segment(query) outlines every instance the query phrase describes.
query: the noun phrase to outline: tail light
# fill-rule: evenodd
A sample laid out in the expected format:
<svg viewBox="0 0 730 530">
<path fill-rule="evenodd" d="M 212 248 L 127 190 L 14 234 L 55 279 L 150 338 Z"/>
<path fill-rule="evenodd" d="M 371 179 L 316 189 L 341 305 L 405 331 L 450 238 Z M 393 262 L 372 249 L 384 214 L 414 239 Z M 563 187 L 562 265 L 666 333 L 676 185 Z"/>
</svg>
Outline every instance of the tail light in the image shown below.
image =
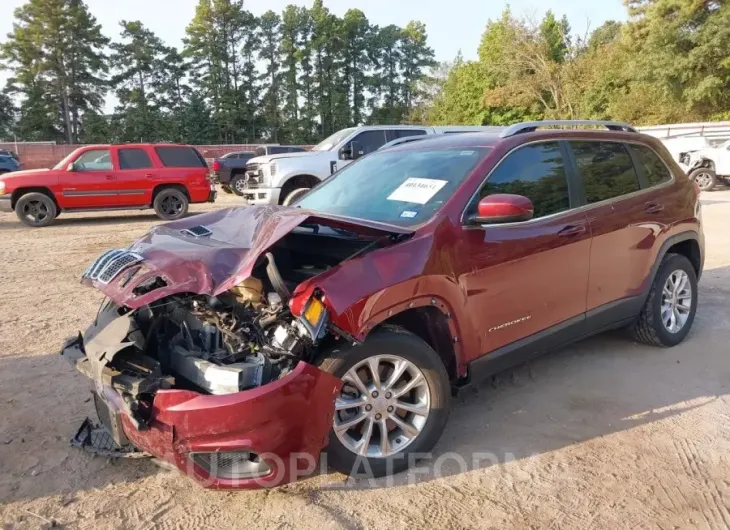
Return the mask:
<svg viewBox="0 0 730 530">
<path fill-rule="evenodd" d="M 217 160 L 215 160 L 212 165 L 212 169 L 214 172 L 218 172 L 220 169 L 221 165 L 219 161 Z"/>
</svg>

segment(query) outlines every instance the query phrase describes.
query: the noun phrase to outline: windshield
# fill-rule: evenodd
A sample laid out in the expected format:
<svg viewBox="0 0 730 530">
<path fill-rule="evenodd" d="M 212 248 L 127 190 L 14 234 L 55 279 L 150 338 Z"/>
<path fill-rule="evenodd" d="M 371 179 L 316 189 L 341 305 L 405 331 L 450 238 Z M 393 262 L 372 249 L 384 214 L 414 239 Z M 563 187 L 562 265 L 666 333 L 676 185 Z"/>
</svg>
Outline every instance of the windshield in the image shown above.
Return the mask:
<svg viewBox="0 0 730 530">
<path fill-rule="evenodd" d="M 58 170 L 65 170 L 69 164 L 74 161 L 77 155 L 78 149 L 73 151 L 64 158 L 51 169 Z"/>
<path fill-rule="evenodd" d="M 429 220 L 442 206 L 489 151 L 486 147 L 450 149 L 376 152 L 346 167 L 296 202 L 299 207 L 337 215 L 347 216 L 404 226 L 413 226 Z"/>
<path fill-rule="evenodd" d="M 330 136 L 310 150 L 313 151 L 328 151 L 341 142 L 345 138 L 355 130 L 355 128 L 347 128 L 339 131 Z"/>
</svg>

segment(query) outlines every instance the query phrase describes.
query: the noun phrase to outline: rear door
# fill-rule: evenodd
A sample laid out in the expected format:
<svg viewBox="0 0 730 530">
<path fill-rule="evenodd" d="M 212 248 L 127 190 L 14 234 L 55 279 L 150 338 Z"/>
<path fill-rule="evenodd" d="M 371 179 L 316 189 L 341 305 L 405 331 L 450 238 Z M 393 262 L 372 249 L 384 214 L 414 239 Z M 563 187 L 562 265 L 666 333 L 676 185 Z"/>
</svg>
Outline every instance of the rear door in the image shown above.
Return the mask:
<svg viewBox="0 0 730 530">
<path fill-rule="evenodd" d="M 119 169 L 117 175 L 119 186 L 119 193 L 118 202 L 120 206 L 143 206 L 151 204 L 152 198 L 152 190 L 159 171 L 154 165 L 149 153 L 142 147 L 117 147 L 113 149 Z"/>
<path fill-rule="evenodd" d="M 105 208 L 118 206 L 118 198 L 119 184 L 117 180 L 117 174 L 112 161 L 110 148 L 96 148 L 83 151 L 72 163 L 72 170 L 63 172 L 59 178 L 64 208 L 77 209 L 86 209 Z"/>
<path fill-rule="evenodd" d="M 604 311 L 613 308 L 608 305 L 618 301 L 630 302 L 629 298 L 640 294 L 643 282 L 653 262 L 654 241 L 661 230 L 660 219 L 652 210 L 657 207 L 661 213 L 661 204 L 653 205 L 653 200 L 641 186 L 638 173 L 627 145 L 620 142 L 589 140 L 576 140 L 569 142 L 592 234 L 589 283 L 587 297 L 587 310 L 596 312 L 595 317 L 600 319 Z M 608 311 L 605 315 L 605 326 L 617 320 L 615 312 Z M 628 308 L 629 313 L 634 309 Z"/>
</svg>

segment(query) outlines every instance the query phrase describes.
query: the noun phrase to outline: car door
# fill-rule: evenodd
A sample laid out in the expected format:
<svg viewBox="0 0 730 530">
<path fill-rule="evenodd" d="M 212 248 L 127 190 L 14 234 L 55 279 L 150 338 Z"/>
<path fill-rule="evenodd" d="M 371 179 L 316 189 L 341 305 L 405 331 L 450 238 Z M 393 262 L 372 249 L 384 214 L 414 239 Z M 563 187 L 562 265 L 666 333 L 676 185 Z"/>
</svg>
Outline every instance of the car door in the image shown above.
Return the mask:
<svg viewBox="0 0 730 530">
<path fill-rule="evenodd" d="M 533 143 L 516 149 L 506 156 L 490 174 L 465 212 L 465 217 L 476 210 L 478 200 L 488 195 L 502 193 L 523 195 L 533 201 L 534 217 L 530 221 L 464 227 L 465 243 L 456 256 L 462 271 L 458 280 L 465 295 L 473 329 L 478 330 L 481 352 L 487 353 L 529 337 L 540 341 L 538 333 L 563 327 L 566 333 L 580 334 L 585 308 L 591 240 L 585 213 L 574 208 L 577 204 L 566 162 L 566 151 L 559 141 Z M 547 334 L 549 340 L 565 343 L 567 334 Z"/>
<path fill-rule="evenodd" d="M 74 209 L 88 209 L 114 207 L 118 205 L 118 183 L 109 148 L 94 148 L 82 152 L 69 166 L 68 170 L 59 177 L 59 182 L 65 208 Z"/>
<path fill-rule="evenodd" d="M 591 249 L 589 283 L 587 297 L 587 311 L 600 320 L 601 314 L 605 314 L 605 320 L 598 323 L 607 325 L 616 320 L 616 302 L 638 295 L 654 259 L 654 241 L 662 229 L 661 212 L 664 205 L 642 190 L 637 170 L 625 143 L 593 140 L 576 140 L 569 142 L 588 219 L 593 237 Z M 634 308 L 626 308 L 629 317 Z"/>
<path fill-rule="evenodd" d="M 118 206 L 143 206 L 151 204 L 151 195 L 158 173 L 148 152 L 142 147 L 116 147 L 114 151 L 118 164 L 117 176 L 119 187 Z"/>
</svg>

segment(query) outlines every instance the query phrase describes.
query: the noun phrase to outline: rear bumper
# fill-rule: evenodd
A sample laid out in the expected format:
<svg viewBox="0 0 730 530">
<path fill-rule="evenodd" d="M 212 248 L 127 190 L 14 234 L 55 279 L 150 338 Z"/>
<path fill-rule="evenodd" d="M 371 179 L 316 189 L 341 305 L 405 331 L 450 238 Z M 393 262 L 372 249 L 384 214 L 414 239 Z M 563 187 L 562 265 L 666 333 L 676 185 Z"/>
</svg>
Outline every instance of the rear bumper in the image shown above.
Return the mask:
<svg viewBox="0 0 730 530">
<path fill-rule="evenodd" d="M 243 198 L 248 204 L 257 205 L 278 205 L 279 203 L 281 188 L 246 188 L 243 193 Z"/>
<path fill-rule="evenodd" d="M 111 385 L 98 383 L 94 393 L 98 419 L 121 447 L 132 446 L 172 465 L 203 487 L 214 489 L 253 489 L 273 487 L 292 482 L 314 471 L 332 423 L 335 397 L 342 384 L 339 379 L 307 363 L 300 362 L 293 371 L 280 379 L 256 388 L 226 395 L 208 395 L 189 390 L 159 390 L 145 414 L 142 404 L 131 406 Z M 230 476 L 227 471 L 217 465 L 201 464 L 201 455 L 215 454 L 218 459 L 209 458 L 212 463 L 231 455 L 245 453 L 257 455 L 265 472 L 253 477 Z M 66 344 L 61 354 L 73 362 L 82 374 L 91 375 L 81 367 L 86 357 L 79 357 L 80 338 Z M 140 422 L 140 417 L 147 414 L 149 419 Z"/>
<path fill-rule="evenodd" d="M 12 212 L 13 210 L 11 206 L 11 195 L 9 194 L 3 194 L 5 195 L 0 195 L 0 212 Z"/>
</svg>

